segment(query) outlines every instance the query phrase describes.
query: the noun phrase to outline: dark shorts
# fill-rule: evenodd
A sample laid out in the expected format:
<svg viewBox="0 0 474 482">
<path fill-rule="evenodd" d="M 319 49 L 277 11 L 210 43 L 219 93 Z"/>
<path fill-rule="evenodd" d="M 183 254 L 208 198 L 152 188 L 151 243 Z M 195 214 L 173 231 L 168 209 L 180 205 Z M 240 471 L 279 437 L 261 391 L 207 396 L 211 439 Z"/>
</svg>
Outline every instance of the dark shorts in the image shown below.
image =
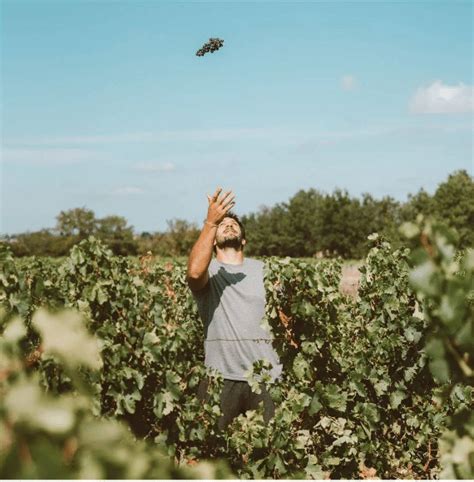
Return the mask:
<svg viewBox="0 0 474 482">
<path fill-rule="evenodd" d="M 274 416 L 275 410 L 274 403 L 270 395 L 264 386 L 261 387 L 262 392 L 259 394 L 252 392 L 251 388 L 247 381 L 239 381 L 224 379 L 224 384 L 220 398 L 220 406 L 222 414 L 218 422 L 218 428 L 223 431 L 232 420 L 240 414 L 244 414 L 248 410 L 257 409 L 259 403 L 263 400 L 264 414 L 264 420 L 266 423 Z M 199 383 L 197 394 L 198 399 L 204 402 L 208 401 L 207 387 L 209 381 L 205 378 Z"/>
</svg>

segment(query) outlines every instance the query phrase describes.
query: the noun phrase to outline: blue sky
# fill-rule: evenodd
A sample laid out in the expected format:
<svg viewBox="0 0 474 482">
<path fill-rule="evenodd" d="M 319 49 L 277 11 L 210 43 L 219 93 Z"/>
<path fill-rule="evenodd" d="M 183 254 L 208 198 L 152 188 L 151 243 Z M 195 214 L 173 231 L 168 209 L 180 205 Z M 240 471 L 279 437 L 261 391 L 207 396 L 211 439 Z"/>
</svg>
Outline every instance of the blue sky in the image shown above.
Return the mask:
<svg viewBox="0 0 474 482">
<path fill-rule="evenodd" d="M 466 169 L 473 175 L 472 3 L 467 1 L 379 2 L 278 2 L 42 1 L 2 0 L 1 5 L 1 42 L 2 132 L 0 233 L 15 233 L 55 226 L 59 211 L 84 206 L 93 210 L 98 218 L 111 214 L 124 215 L 137 232 L 164 230 L 168 219 L 180 218 L 201 223 L 207 211 L 207 197 L 218 185 L 236 192 L 236 213 L 243 214 L 287 200 L 299 190 L 312 187 L 328 193 L 341 187 L 357 197 L 366 191 L 379 198 L 386 195 L 402 200 L 422 187 L 430 193 L 456 169 Z M 200 58 L 194 54 L 211 36 L 225 39 L 224 48 Z"/>
</svg>

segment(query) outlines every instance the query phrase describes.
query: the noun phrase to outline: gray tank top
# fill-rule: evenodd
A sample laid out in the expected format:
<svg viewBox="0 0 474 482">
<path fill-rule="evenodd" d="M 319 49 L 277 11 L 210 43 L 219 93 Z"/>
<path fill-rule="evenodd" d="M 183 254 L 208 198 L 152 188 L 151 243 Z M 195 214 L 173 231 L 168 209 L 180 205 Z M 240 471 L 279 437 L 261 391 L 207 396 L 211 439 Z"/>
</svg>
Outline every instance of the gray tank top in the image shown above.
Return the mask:
<svg viewBox="0 0 474 482">
<path fill-rule="evenodd" d="M 280 377 L 283 368 L 271 343 L 272 334 L 260 326 L 265 313 L 265 290 L 263 282 L 263 262 L 245 257 L 242 265 L 235 265 L 223 263 L 213 258 L 209 266 L 209 281 L 203 289 L 192 293 L 197 303 L 199 313 L 204 324 L 205 336 L 205 365 L 220 371 L 225 379 L 243 381 L 247 380 L 244 374 L 251 367 L 254 361 L 266 359 L 273 365 L 270 374 L 273 380 Z"/>
</svg>

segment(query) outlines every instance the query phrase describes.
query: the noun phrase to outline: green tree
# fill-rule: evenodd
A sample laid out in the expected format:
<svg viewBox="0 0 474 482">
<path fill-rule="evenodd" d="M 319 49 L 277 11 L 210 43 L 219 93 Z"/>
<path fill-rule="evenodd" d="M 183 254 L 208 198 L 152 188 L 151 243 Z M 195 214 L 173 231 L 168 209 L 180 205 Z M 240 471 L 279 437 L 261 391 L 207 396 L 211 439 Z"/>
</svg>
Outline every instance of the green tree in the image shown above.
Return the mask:
<svg viewBox="0 0 474 482">
<path fill-rule="evenodd" d="M 138 253 L 138 244 L 135 242 L 133 232 L 133 227 L 127 225 L 127 220 L 123 217 L 115 215 L 111 215 L 97 220 L 97 229 L 96 234 L 101 239 L 111 248 L 115 255 L 133 255 Z"/>
<path fill-rule="evenodd" d="M 377 201 L 368 194 L 363 195 L 362 203 L 357 199 L 350 197 L 347 191 L 336 190 L 333 194 L 324 195 L 315 189 L 299 190 L 287 203 L 282 203 L 272 207 L 262 207 L 259 212 L 242 217 L 246 227 L 249 244 L 248 253 L 266 256 L 271 255 L 301 257 L 309 257 L 321 252 L 332 255 L 339 255 L 347 257 L 361 257 L 368 252 L 367 236 L 374 232 L 379 232 L 390 238 L 398 236 L 399 203 L 389 197 Z"/>
<path fill-rule="evenodd" d="M 350 197 L 347 191 L 336 189 L 333 194 L 325 196 L 322 208 L 322 219 L 320 232 L 322 248 L 331 255 L 337 255 L 349 258 L 354 257 L 358 257 L 362 255 L 362 246 L 365 242 L 365 232 L 361 224 L 362 212 L 360 201 Z"/>
<path fill-rule="evenodd" d="M 133 227 L 127 226 L 127 221 L 124 217 L 113 215 L 99 219 L 97 222 L 97 234 L 99 237 L 110 238 L 116 237 L 120 238 L 125 237 L 133 237 Z"/>
<path fill-rule="evenodd" d="M 382 235 L 396 245 L 400 245 L 400 236 L 398 231 L 398 227 L 400 223 L 400 203 L 389 196 L 385 196 L 380 200 L 374 199 L 369 193 L 364 193 L 362 197 L 360 223 L 364 239 L 361 243 L 358 249 L 363 255 L 367 255 L 369 248 L 369 242 L 367 238 L 368 235 L 376 232 Z"/>
<path fill-rule="evenodd" d="M 400 211 L 401 220 L 407 222 L 416 220 L 418 214 L 422 214 L 425 216 L 433 216 L 435 212 L 435 204 L 432 196 L 423 189 L 420 189 L 415 195 L 409 194 L 407 202 L 402 205 Z"/>
<path fill-rule="evenodd" d="M 460 247 L 474 246 L 474 179 L 465 170 L 461 170 L 449 175 L 448 180 L 440 184 L 434 195 L 433 199 L 436 217 L 446 223 L 452 228 L 456 229 L 460 238 Z"/>
<path fill-rule="evenodd" d="M 81 208 L 76 208 L 65 211 L 61 211 L 59 215 L 56 217 L 57 221 L 56 229 L 61 236 L 70 236 L 77 235 L 81 239 L 95 233 L 97 220 L 93 211 L 86 208 L 85 206 Z"/>
<path fill-rule="evenodd" d="M 188 255 L 199 236 L 200 231 L 196 224 L 180 219 L 167 220 L 168 230 L 167 235 L 171 249 L 171 255 L 182 256 Z"/>
<path fill-rule="evenodd" d="M 142 234 L 137 241 L 138 245 L 138 253 L 143 254 L 149 251 L 161 256 L 187 256 L 200 234 L 200 230 L 195 223 L 191 223 L 185 220 L 179 219 L 167 220 L 168 228 L 166 232 L 159 232 L 152 234 L 147 232 Z"/>
<path fill-rule="evenodd" d="M 289 223 L 291 240 L 292 252 L 291 256 L 312 256 L 324 247 L 320 234 L 322 229 L 323 220 L 322 213 L 322 209 L 324 202 L 324 196 L 318 191 L 314 189 L 310 189 L 307 191 L 301 190 L 294 195 L 289 201 L 287 209 L 287 214 L 289 217 Z"/>
<path fill-rule="evenodd" d="M 78 240 L 77 236 L 56 236 L 47 229 L 44 229 L 39 231 L 22 233 L 9 240 L 12 251 L 15 256 L 63 256 L 67 255 L 70 249 Z"/>
<path fill-rule="evenodd" d="M 266 256 L 286 254 L 287 255 L 293 255 L 294 238 L 293 233 L 292 234 L 286 204 L 278 204 L 273 207 L 262 206 L 258 212 L 242 217 L 242 221 L 246 229 L 247 243 L 245 250 L 249 255 Z"/>
</svg>

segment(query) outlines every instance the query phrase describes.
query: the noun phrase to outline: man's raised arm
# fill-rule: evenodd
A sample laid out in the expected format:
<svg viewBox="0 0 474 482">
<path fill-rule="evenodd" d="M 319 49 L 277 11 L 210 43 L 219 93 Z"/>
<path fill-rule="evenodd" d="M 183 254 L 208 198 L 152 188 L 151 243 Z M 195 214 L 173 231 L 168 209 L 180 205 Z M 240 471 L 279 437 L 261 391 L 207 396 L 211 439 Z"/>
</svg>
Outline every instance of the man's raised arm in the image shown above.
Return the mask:
<svg viewBox="0 0 474 482">
<path fill-rule="evenodd" d="M 209 205 L 207 216 L 202 230 L 198 239 L 192 249 L 188 260 L 187 275 L 187 282 L 192 291 L 197 291 L 205 287 L 209 279 L 208 272 L 208 268 L 212 257 L 214 242 L 218 226 L 229 210 L 235 205 L 233 191 L 228 191 L 219 198 L 222 188 L 218 188 L 213 196 L 207 195 Z"/>
</svg>

